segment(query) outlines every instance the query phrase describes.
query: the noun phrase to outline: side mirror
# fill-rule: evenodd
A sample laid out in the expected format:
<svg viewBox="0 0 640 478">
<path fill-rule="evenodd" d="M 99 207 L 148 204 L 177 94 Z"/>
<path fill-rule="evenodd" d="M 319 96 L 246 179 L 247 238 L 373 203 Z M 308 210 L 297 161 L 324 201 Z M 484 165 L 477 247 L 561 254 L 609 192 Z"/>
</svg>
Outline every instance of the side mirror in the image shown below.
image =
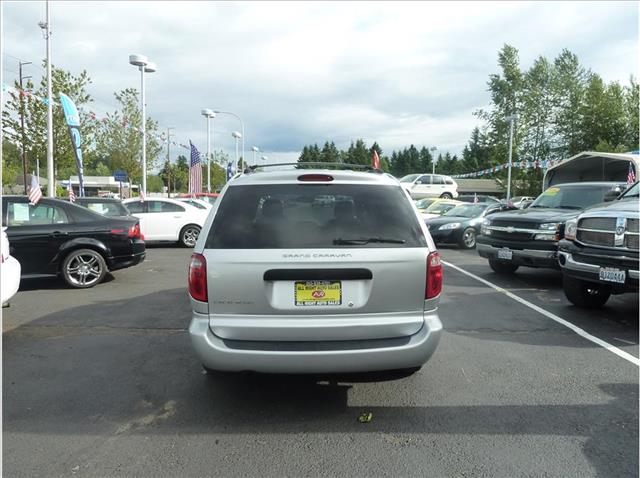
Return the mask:
<svg viewBox="0 0 640 478">
<path fill-rule="evenodd" d="M 604 198 L 603 197 L 604 202 L 610 202 L 616 200 L 618 196 L 623 192 L 625 191 L 618 188 L 612 190 L 605 193 Z"/>
</svg>

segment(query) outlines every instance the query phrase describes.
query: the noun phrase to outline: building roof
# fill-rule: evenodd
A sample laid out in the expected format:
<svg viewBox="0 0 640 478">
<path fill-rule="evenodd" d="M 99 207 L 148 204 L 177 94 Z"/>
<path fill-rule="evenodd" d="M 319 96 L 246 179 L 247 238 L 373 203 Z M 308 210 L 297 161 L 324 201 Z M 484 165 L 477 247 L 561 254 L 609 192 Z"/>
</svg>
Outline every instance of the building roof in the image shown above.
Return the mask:
<svg viewBox="0 0 640 478">
<path fill-rule="evenodd" d="M 493 194 L 505 192 L 505 188 L 499 180 L 495 179 L 480 179 L 456 178 L 455 180 L 458 185 L 458 192 L 462 194 L 467 193 L 486 193 Z"/>
</svg>

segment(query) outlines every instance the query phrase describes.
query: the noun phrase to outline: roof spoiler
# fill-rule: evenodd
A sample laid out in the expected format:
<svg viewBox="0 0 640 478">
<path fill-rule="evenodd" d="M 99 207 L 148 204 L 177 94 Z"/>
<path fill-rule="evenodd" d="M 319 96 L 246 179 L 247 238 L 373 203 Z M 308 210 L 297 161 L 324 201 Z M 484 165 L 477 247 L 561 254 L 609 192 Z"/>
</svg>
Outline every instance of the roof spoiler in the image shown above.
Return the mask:
<svg viewBox="0 0 640 478">
<path fill-rule="evenodd" d="M 251 173 L 264 168 L 283 166 L 292 166 L 296 169 L 314 168 L 317 169 L 346 170 L 356 170 L 381 174 L 385 173 L 380 169 L 374 168 L 370 165 L 329 162 L 296 162 L 294 163 L 279 163 L 252 165 L 245 169 L 244 173 L 246 174 Z"/>
</svg>

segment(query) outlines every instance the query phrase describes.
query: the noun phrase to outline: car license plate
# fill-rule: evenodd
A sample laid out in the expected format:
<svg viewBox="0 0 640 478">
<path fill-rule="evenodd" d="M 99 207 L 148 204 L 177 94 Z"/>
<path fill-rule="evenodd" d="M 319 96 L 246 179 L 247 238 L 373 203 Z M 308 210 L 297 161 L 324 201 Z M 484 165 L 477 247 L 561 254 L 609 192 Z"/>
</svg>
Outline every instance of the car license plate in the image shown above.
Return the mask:
<svg viewBox="0 0 640 478">
<path fill-rule="evenodd" d="M 341 305 L 342 301 L 341 281 L 295 281 L 295 306 L 334 306 Z"/>
<path fill-rule="evenodd" d="M 603 281 L 610 282 L 625 284 L 626 272 L 623 270 L 607 267 L 601 267 L 599 270 L 599 279 Z"/>
<path fill-rule="evenodd" d="M 507 248 L 500 248 L 502 249 L 498 249 L 498 251 L 497 255 L 499 259 L 508 260 L 512 260 L 513 254 L 512 250 L 511 250 Z"/>
</svg>

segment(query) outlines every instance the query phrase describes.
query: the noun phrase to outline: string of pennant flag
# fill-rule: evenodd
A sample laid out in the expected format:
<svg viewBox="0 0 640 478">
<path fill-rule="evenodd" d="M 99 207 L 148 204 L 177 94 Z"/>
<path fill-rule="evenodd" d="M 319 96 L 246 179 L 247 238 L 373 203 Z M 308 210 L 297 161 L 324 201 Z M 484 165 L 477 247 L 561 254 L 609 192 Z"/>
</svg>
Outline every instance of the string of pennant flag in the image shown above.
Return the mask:
<svg viewBox="0 0 640 478">
<path fill-rule="evenodd" d="M 561 162 L 561 159 L 555 160 L 519 161 L 512 162 L 512 167 L 515 168 L 528 170 L 529 169 L 547 169 Z M 454 178 L 470 178 L 483 176 L 488 174 L 492 174 L 508 169 L 508 163 L 497 165 L 483 170 L 468 173 L 453 175 L 450 177 Z"/>
<path fill-rule="evenodd" d="M 27 98 L 33 98 L 45 104 L 48 104 L 48 99 L 37 95 L 27 90 L 17 88 L 2 82 L 2 91 Z M 168 141 L 163 134 L 158 134 L 147 132 L 146 135 L 149 138 L 154 138 L 158 140 L 163 144 L 169 143 L 173 145 L 190 151 L 190 146 L 172 140 Z M 95 113 L 91 112 L 90 115 L 91 120 L 104 123 L 108 121 L 108 118 L 104 117 L 98 117 Z M 123 127 L 139 132 L 142 132 L 139 128 L 131 124 L 124 120 L 122 123 Z M 54 101 L 52 103 L 57 106 L 61 106 L 58 102 Z"/>
</svg>

